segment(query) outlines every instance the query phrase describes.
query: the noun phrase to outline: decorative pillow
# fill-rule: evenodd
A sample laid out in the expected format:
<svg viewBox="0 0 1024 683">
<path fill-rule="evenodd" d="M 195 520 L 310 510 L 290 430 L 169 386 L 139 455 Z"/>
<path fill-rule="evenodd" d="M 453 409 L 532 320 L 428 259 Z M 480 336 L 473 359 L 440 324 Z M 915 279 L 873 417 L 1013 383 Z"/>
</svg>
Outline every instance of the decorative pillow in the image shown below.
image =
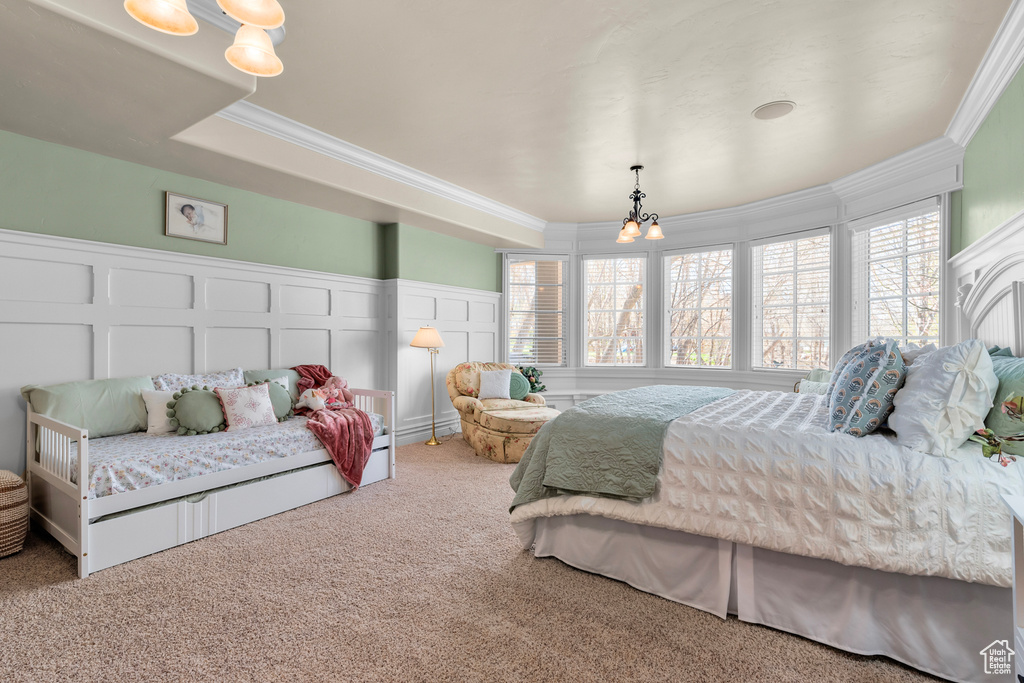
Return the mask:
<svg viewBox="0 0 1024 683">
<path fill-rule="evenodd" d="M 826 392 L 827 400 L 831 403 L 832 397 L 836 386 L 844 372 L 849 361 L 874 343 L 874 339 L 862 344 L 855 346 L 844 354 L 834 368 L 831 374 L 828 388 Z"/>
<path fill-rule="evenodd" d="M 523 400 L 529 394 L 530 386 L 529 380 L 517 370 L 510 373 L 510 379 L 509 398 L 517 400 Z"/>
<path fill-rule="evenodd" d="M 805 379 L 801 379 L 799 383 L 799 388 L 798 393 L 805 394 L 811 394 L 826 395 L 828 391 L 830 384 L 829 382 L 818 382 Z"/>
<path fill-rule="evenodd" d="M 501 369 L 503 370 L 483 371 L 480 372 L 480 389 L 477 398 L 481 399 L 494 398 L 510 399 L 511 369 Z"/>
<path fill-rule="evenodd" d="M 937 350 L 936 344 L 932 343 L 922 346 L 912 343 L 900 348 L 905 364 L 909 366 L 914 363 L 917 358 L 933 351 Z"/>
<path fill-rule="evenodd" d="M 293 400 L 297 400 L 299 394 L 298 387 L 298 382 L 301 376 L 295 371 L 288 368 L 277 368 L 279 369 L 261 370 L 245 370 L 243 373 L 245 384 L 250 384 L 272 379 L 283 377 L 288 377 L 288 384 L 286 387 Z"/>
<path fill-rule="evenodd" d="M 235 369 L 212 373 L 187 375 L 171 373 L 166 373 L 153 378 L 154 385 L 157 390 L 168 391 L 180 391 L 181 389 L 198 386 L 209 387 L 224 387 L 231 388 L 245 386 L 245 380 L 241 367 Z"/>
<path fill-rule="evenodd" d="M 1018 434 L 1024 431 L 1024 424 L 1005 415 L 1001 409 L 1002 402 L 1007 400 L 1012 396 L 1024 395 L 1024 358 L 1008 357 L 1000 352 L 992 356 L 993 371 L 998 380 L 998 386 L 993 406 L 985 420 L 985 426 L 999 436 L 1010 436 Z M 1024 442 L 1010 442 L 1003 445 L 1003 452 L 1018 455 L 1024 455 Z"/>
<path fill-rule="evenodd" d="M 283 385 L 275 379 L 267 380 L 260 382 L 251 383 L 247 386 L 255 386 L 259 384 L 266 384 L 268 388 L 270 398 L 276 419 L 281 422 L 294 415 L 294 406 L 290 395 L 287 390 L 288 377 L 278 378 L 282 380 L 286 383 Z"/>
<path fill-rule="evenodd" d="M 235 431 L 259 426 L 276 424 L 277 420 L 271 400 L 268 385 L 264 383 L 252 386 L 231 389 L 218 387 L 213 390 L 220 399 L 228 425 L 227 431 Z"/>
<path fill-rule="evenodd" d="M 906 378 L 906 367 L 895 339 L 884 339 L 877 343 L 869 342 L 869 346 L 848 360 L 844 371 L 837 382 L 830 400 L 831 431 L 838 431 L 859 437 L 871 433 L 884 423 L 893 407 L 893 400 Z"/>
<path fill-rule="evenodd" d="M 192 436 L 199 434 L 215 433 L 223 430 L 225 426 L 225 418 L 218 396 L 207 387 L 196 386 L 172 393 L 172 400 L 167 403 L 167 415 L 170 420 L 170 425 L 177 430 L 177 434 Z"/>
<path fill-rule="evenodd" d="M 22 396 L 35 412 L 65 423 L 88 430 L 91 439 L 146 430 L 148 422 L 146 407 L 140 392 L 155 389 L 150 377 L 125 378 L 88 380 L 47 386 L 29 385 L 21 388 Z"/>
<path fill-rule="evenodd" d="M 984 426 L 985 416 L 989 413 L 999 383 L 993 371 L 993 363 L 982 342 L 972 339 L 922 355 L 909 367 L 905 387 L 896 395 L 894 411 L 889 419 L 889 427 L 897 433 L 897 443 L 913 450 L 939 455 L 948 455 L 964 443 L 973 432 Z"/>
<path fill-rule="evenodd" d="M 148 425 L 147 434 L 154 435 L 170 434 L 176 431 L 177 427 L 171 425 L 167 407 L 168 402 L 173 400 L 173 392 L 167 391 L 147 391 L 141 391 L 148 415 Z"/>
</svg>

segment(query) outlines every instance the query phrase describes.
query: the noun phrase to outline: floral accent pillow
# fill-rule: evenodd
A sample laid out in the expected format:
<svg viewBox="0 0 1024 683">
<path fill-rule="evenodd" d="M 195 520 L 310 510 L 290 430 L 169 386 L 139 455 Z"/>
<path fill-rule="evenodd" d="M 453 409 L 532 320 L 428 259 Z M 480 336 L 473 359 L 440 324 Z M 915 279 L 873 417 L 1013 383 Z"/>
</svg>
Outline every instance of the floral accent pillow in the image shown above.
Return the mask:
<svg viewBox="0 0 1024 683">
<path fill-rule="evenodd" d="M 264 383 L 249 387 L 231 388 L 224 388 L 218 387 L 214 389 L 221 402 L 228 426 L 226 431 L 236 431 L 253 427 L 278 424 L 271 400 L 268 386 Z"/>
<path fill-rule="evenodd" d="M 244 374 L 241 368 L 234 369 L 218 372 L 202 374 L 186 374 L 166 373 L 153 378 L 154 387 L 159 391 L 177 391 L 195 386 L 204 387 L 218 387 L 233 388 L 245 386 Z"/>
</svg>

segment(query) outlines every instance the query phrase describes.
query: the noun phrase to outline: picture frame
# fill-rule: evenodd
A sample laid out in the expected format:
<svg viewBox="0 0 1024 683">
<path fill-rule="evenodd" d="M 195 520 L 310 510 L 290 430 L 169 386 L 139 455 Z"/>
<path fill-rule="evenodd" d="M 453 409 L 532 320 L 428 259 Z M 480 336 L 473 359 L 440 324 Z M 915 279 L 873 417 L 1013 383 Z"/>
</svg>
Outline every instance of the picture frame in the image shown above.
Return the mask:
<svg viewBox="0 0 1024 683">
<path fill-rule="evenodd" d="M 165 235 L 167 236 L 225 245 L 227 244 L 228 213 L 228 205 L 166 191 L 165 196 Z"/>
</svg>

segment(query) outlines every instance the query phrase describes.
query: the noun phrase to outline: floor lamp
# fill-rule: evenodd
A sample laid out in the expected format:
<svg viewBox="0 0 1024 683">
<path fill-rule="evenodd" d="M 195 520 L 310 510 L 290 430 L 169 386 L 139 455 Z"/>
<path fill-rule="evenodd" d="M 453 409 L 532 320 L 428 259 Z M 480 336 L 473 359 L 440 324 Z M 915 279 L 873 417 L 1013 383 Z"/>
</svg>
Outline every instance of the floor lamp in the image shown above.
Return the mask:
<svg viewBox="0 0 1024 683">
<path fill-rule="evenodd" d="M 435 414 L 434 359 L 440 348 L 445 345 L 436 328 L 425 325 L 418 330 L 411 343 L 411 347 L 427 348 L 430 355 L 430 366 L 431 372 L 430 376 L 431 406 L 431 436 L 424 445 L 440 445 L 435 433 Z"/>
</svg>

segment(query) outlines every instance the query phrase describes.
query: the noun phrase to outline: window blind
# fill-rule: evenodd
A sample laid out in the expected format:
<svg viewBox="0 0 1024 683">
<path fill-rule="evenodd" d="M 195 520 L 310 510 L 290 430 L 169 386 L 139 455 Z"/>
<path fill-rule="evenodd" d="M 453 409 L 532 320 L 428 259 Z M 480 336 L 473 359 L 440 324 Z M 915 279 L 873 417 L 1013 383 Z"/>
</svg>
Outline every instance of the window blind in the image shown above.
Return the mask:
<svg viewBox="0 0 1024 683">
<path fill-rule="evenodd" d="M 508 358 L 510 363 L 521 365 L 566 365 L 565 325 L 565 278 L 568 263 L 563 259 L 534 259 L 509 257 L 506 262 L 508 271 L 507 302 Z"/>
<path fill-rule="evenodd" d="M 729 248 L 667 255 L 664 260 L 664 292 L 666 308 L 665 325 L 665 364 L 669 366 L 731 368 L 732 364 L 732 294 L 733 250 Z"/>
<path fill-rule="evenodd" d="M 646 331 L 645 315 L 646 299 L 644 290 L 646 258 L 642 257 L 596 258 L 583 260 L 584 281 L 585 335 L 584 361 L 586 365 L 613 366 L 639 366 L 645 363 L 644 342 Z"/>
</svg>

